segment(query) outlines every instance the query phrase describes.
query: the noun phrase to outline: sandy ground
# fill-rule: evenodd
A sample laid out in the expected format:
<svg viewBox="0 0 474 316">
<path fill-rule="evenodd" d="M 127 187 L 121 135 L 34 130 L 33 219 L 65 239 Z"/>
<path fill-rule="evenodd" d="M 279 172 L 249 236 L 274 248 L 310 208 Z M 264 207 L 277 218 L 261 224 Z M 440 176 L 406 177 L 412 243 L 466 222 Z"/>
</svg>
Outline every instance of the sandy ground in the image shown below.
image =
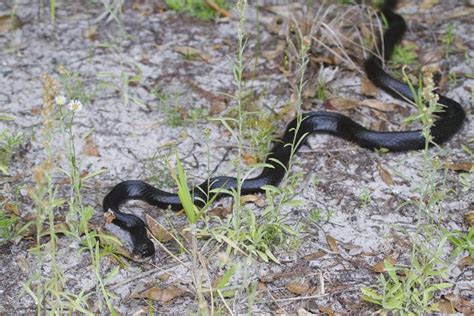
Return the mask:
<svg viewBox="0 0 474 316">
<path fill-rule="evenodd" d="M 183 159 L 189 178 L 196 183 L 207 177 L 208 171 L 216 169 L 216 174 L 233 174 L 231 160 L 235 157 L 236 144 L 221 124 L 203 119 L 213 108 L 226 107 L 224 94 L 233 94 L 232 60 L 236 50 L 237 20 L 225 18 L 217 23 L 208 23 L 171 12 L 147 12 L 144 4 L 134 8 L 128 3 L 123 18 L 123 32 L 114 21 L 96 20 L 104 10 L 102 6 L 80 1 L 67 5 L 59 0 L 55 28 L 50 24 L 47 8 L 38 8 L 38 1 L 15 1 L 17 14 L 23 23 L 21 27 L 0 36 L 0 113 L 15 117 L 14 121 L 0 121 L 0 127 L 20 131 L 25 135 L 25 141 L 12 163 L 9 176 L 0 178 L 1 195 L 12 196 L 18 191 L 22 214 L 29 214 L 34 204 L 24 193 L 32 183 L 31 170 L 44 156 L 38 131 L 41 127 L 41 116 L 38 111 L 42 103 L 41 75 L 46 72 L 56 77 L 58 64 L 80 74 L 91 99 L 76 116 L 74 128 L 77 135 L 90 134 L 97 153 L 84 153 L 84 140 L 77 137 L 82 171 L 93 172 L 106 167 L 106 172 L 86 183 L 83 192 L 84 202 L 95 209 L 94 223 L 104 225 L 101 207 L 102 198 L 112 186 L 125 179 L 146 179 L 153 175 L 149 161 L 154 156 L 172 154 L 175 147 Z M 280 309 L 291 314 L 301 308 L 315 313 L 325 306 L 337 312 L 368 312 L 375 308 L 361 301 L 360 287 L 374 285 L 378 275 L 372 271 L 372 266 L 390 255 L 398 256 L 398 263 L 408 264 L 411 243 L 406 235 L 416 229 L 416 209 L 402 204 L 414 195 L 420 177 L 422 157 L 419 153 L 377 154 L 330 136 L 312 136 L 297 156 L 294 169 L 306 175 L 297 190 L 302 206 L 287 210 L 289 226 L 298 227 L 300 243 L 292 248 L 277 249 L 275 253 L 281 264 L 268 264 L 255 260 L 248 266 L 237 256 L 234 260 L 243 264 L 237 275 L 247 282 L 260 281 L 253 312 L 274 312 Z M 434 38 L 445 31 L 449 23 L 453 24 L 457 38 L 464 48 L 439 61 L 443 75 L 458 73 L 458 80 L 444 83 L 441 92 L 461 103 L 468 114 L 468 120 L 459 133 L 440 150 L 433 149 L 443 160 L 464 161 L 470 159 L 462 148 L 474 134 L 471 111 L 474 89 L 474 81 L 465 75 L 474 73 L 474 27 L 468 15 L 449 13 L 474 9 L 459 1 L 458 5 L 443 3 L 425 11 L 417 4 L 404 3 L 400 11 L 408 21 L 411 31 L 406 38 L 419 44 L 419 54 L 424 56 L 441 45 Z M 169 276 L 162 285 L 173 284 L 185 289 L 193 289 L 189 272 L 159 249 L 156 256 L 147 262 L 130 261 L 107 285 L 115 295 L 114 305 L 121 314 L 131 314 L 148 305 L 145 300 L 127 298 L 137 289 L 150 287 L 166 269 Z M 21 285 L 35 269 L 35 258 L 28 252 L 29 242 L 21 241 L 2 243 L 0 250 L 0 313 L 33 312 L 35 304 L 27 294 L 21 292 Z M 257 97 L 256 104 L 267 111 L 278 111 L 288 103 L 291 93 L 291 76 L 284 76 L 278 67 L 280 59 L 257 59 L 256 74 L 248 88 Z M 441 225 L 448 228 L 467 230 L 462 215 L 473 208 L 474 194 L 472 190 L 463 192 L 458 173 L 448 170 L 446 184 L 451 190 L 441 207 L 445 215 Z M 70 290 L 92 290 L 96 287 L 88 259 L 77 254 L 77 246 L 61 237 L 59 254 Z M 365 99 L 360 93 L 360 73 L 345 69 L 343 64 L 330 88 L 334 95 Z M 387 121 L 385 128 L 403 129 L 400 123 L 408 111 L 405 103 L 396 114 L 360 109 L 345 112 L 368 126 L 381 119 Z M 448 291 L 467 300 L 473 300 L 472 266 L 462 269 L 453 264 L 449 270 L 449 278 L 455 285 Z M 184 295 L 167 304 L 154 303 L 160 313 L 176 313 L 196 309 L 193 295 Z M 175 101 L 187 112 L 204 113 L 196 122 L 186 121 L 183 126 L 174 127 L 169 124 L 169 110 Z M 269 11 L 261 11 L 261 39 L 262 51 L 274 49 L 278 35 L 268 32 L 267 24 L 276 16 Z M 144 205 L 129 208 L 141 216 L 145 211 L 164 224 L 184 225 L 184 219 Z M 253 68 L 256 45 L 255 15 L 251 9 L 246 27 L 250 39 L 246 56 Z M 320 295 L 324 283 L 324 295 L 317 298 L 304 298 L 288 291 L 285 285 L 303 279 L 313 288 L 301 296 Z M 211 275 L 220 275 L 223 270 L 216 265 L 216 257 L 202 241 L 203 252 L 208 258 Z M 319 208 L 323 217 L 331 213 L 330 219 L 311 224 L 310 213 Z M 246 297 L 242 296 L 233 301 L 235 312 L 245 312 Z M 200 53 L 192 58 L 178 52 L 180 47 L 193 47 Z M 310 98 L 304 106 L 314 109 L 324 109 L 321 103 Z M 124 79 L 134 75 L 141 76 L 138 84 L 124 84 Z M 1 2 L 1 15 L 9 14 L 13 4 Z M 127 236 L 110 224 L 106 228 L 127 241 Z M 111 270 L 116 263 L 104 259 L 103 273 Z M 183 261 L 190 260 L 173 245 L 168 245 Z M 169 98 L 160 100 L 151 92 L 156 88 Z M 337 249 L 332 249 L 327 236 L 332 236 L 337 242 Z M 401 104 L 380 92 L 379 99 Z M 158 174 L 157 183 L 163 183 L 170 176 Z M 97 27 L 93 40 L 84 35 Z M 48 260 L 39 270 L 48 274 Z M 393 184 L 387 185 L 386 172 L 393 178 Z M 203 130 L 209 130 L 209 142 L 203 136 Z M 280 131 L 286 123 L 275 122 Z M 362 197 L 368 194 L 370 198 L 364 203 Z"/>
</svg>

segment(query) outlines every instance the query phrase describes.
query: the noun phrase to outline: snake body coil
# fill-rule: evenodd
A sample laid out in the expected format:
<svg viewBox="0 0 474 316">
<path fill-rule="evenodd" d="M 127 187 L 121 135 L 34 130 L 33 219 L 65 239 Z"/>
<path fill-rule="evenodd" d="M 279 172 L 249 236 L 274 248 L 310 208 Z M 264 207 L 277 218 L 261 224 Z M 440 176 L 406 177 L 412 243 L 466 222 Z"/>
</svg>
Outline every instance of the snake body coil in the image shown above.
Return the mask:
<svg viewBox="0 0 474 316">
<path fill-rule="evenodd" d="M 290 122 L 281 138 L 275 142 L 265 161 L 269 166 L 264 168 L 258 177 L 246 179 L 241 185 L 241 194 L 249 194 L 263 191 L 262 186 L 267 185 L 278 185 L 284 176 L 288 165 L 292 150 L 291 144 L 301 144 L 308 135 L 316 133 L 333 135 L 355 143 L 360 146 L 371 150 L 386 148 L 391 151 L 403 151 L 424 149 L 425 141 L 420 130 L 393 132 L 385 132 L 373 131 L 365 128 L 348 117 L 341 114 L 330 112 L 309 112 L 302 115 L 299 128 L 297 118 Z M 174 210 L 179 210 L 183 207 L 177 194 L 163 191 L 139 180 L 130 180 L 118 183 L 105 197 L 103 203 L 103 210 L 113 212 L 114 218 L 112 222 L 130 233 L 134 247 L 134 253 L 144 256 L 154 255 L 154 246 L 147 236 L 145 223 L 135 215 L 123 213 L 119 209 L 120 204 L 128 200 L 141 200 L 151 205 Z M 440 144 L 446 141 L 460 129 L 465 118 L 465 113 L 460 104 L 451 99 L 439 95 L 439 104 L 443 105 L 443 110 L 431 128 L 431 134 L 434 143 Z M 382 6 L 380 10 L 389 24 L 378 44 L 379 51 L 383 51 L 383 60 L 388 60 L 393 52 L 396 43 L 400 41 L 407 28 L 404 19 L 393 11 L 397 3 L 397 0 L 387 0 Z M 381 61 L 372 54 L 365 62 L 364 66 L 368 78 L 378 87 L 398 98 L 415 99 L 408 85 L 391 77 L 383 70 Z M 192 189 L 195 204 L 201 206 L 209 199 L 208 192 L 218 189 L 236 189 L 238 181 L 235 177 L 220 176 L 210 178 Z"/>
</svg>

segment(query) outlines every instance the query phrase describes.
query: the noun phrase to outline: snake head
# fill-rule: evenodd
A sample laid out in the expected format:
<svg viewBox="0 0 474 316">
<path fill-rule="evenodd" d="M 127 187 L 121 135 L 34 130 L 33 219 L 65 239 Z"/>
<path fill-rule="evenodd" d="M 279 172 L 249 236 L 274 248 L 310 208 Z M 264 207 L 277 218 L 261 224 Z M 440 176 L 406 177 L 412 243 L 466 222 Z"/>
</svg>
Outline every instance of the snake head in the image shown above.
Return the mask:
<svg viewBox="0 0 474 316">
<path fill-rule="evenodd" d="M 155 254 L 155 250 L 153 242 L 150 239 L 146 238 L 138 242 L 134 242 L 134 245 L 133 254 L 137 255 L 141 257 L 150 257 L 154 255 Z"/>
</svg>

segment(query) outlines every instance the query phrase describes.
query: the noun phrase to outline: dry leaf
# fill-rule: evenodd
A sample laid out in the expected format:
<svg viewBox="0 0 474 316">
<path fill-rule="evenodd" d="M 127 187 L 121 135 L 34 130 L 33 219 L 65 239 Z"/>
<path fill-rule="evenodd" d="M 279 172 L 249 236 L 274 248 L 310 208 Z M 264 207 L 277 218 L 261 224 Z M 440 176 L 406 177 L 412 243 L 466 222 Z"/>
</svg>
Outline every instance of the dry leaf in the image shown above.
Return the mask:
<svg viewBox="0 0 474 316">
<path fill-rule="evenodd" d="M 83 153 L 88 156 L 99 157 L 100 157 L 100 153 L 99 152 L 98 147 L 94 141 L 92 137 L 93 136 L 88 136 L 85 140 L 85 144 L 84 146 Z"/>
<path fill-rule="evenodd" d="M 326 240 L 330 248 L 333 252 L 339 252 L 337 245 L 337 240 L 331 236 L 327 234 L 326 236 Z"/>
<path fill-rule="evenodd" d="M 266 283 L 259 281 L 257 283 L 257 290 L 260 291 L 265 291 L 267 290 L 267 286 Z"/>
<path fill-rule="evenodd" d="M 0 36 L 4 35 L 13 30 L 21 27 L 23 23 L 22 22 L 19 18 L 18 16 L 9 14 L 7 15 L 0 16 Z"/>
<path fill-rule="evenodd" d="M 361 102 L 361 105 L 366 106 L 379 111 L 386 112 L 392 112 L 396 110 L 397 105 L 392 103 L 386 103 L 379 100 L 373 99 L 366 99 Z"/>
<path fill-rule="evenodd" d="M 341 111 L 355 108 L 359 105 L 358 101 L 344 98 L 333 98 L 335 99 L 327 100 L 324 104 L 327 108 L 336 110 Z"/>
<path fill-rule="evenodd" d="M 390 186 L 394 184 L 394 181 L 390 174 L 382 165 L 378 164 L 378 170 L 379 174 L 384 182 L 385 183 Z"/>
<path fill-rule="evenodd" d="M 451 314 L 456 312 L 453 305 L 449 300 L 442 298 L 436 303 L 438 304 L 439 312 L 443 313 L 444 314 Z"/>
<path fill-rule="evenodd" d="M 249 166 L 253 165 L 257 163 L 257 158 L 253 155 L 246 153 L 245 152 L 242 156 L 242 159 L 245 164 Z"/>
<path fill-rule="evenodd" d="M 460 40 L 455 40 L 454 45 L 456 48 L 458 52 L 462 52 L 464 53 L 470 49 Z"/>
<path fill-rule="evenodd" d="M 211 215 L 213 215 L 223 219 L 224 218 L 226 218 L 230 213 L 231 215 L 231 210 L 230 208 L 220 207 L 216 207 L 207 212 Z"/>
<path fill-rule="evenodd" d="M 60 222 L 55 224 L 54 225 L 54 230 L 58 233 L 62 233 L 70 231 L 70 227 L 68 223 L 64 222 Z"/>
<path fill-rule="evenodd" d="M 310 59 L 312 63 L 322 64 L 320 63 L 334 65 L 336 64 L 336 62 L 333 56 L 315 56 L 317 57 L 311 56 Z"/>
<path fill-rule="evenodd" d="M 19 216 L 21 215 L 18 206 L 12 203 L 6 203 L 5 205 L 4 203 L 3 209 L 5 213 L 6 214 L 10 215 L 13 214 L 17 216 Z"/>
<path fill-rule="evenodd" d="M 253 203 L 258 206 L 260 207 L 264 207 L 265 205 L 265 200 L 261 197 L 263 196 L 252 194 L 254 195 L 245 195 L 241 197 L 241 203 Z"/>
<path fill-rule="evenodd" d="M 173 240 L 173 237 L 168 230 L 167 230 L 157 222 L 154 218 L 147 214 L 145 214 L 145 220 L 150 231 L 153 236 L 159 241 L 163 243 Z"/>
<path fill-rule="evenodd" d="M 139 12 L 139 14 L 146 17 L 146 16 L 150 16 L 153 12 L 154 14 L 154 6 L 150 3 L 147 2 L 149 1 L 138 0 L 134 0 L 132 4 L 132 10 Z"/>
<path fill-rule="evenodd" d="M 464 219 L 469 225 L 470 226 L 474 226 L 474 210 L 471 210 L 467 212 L 464 215 Z"/>
<path fill-rule="evenodd" d="M 111 222 L 116 218 L 114 213 L 112 212 L 114 211 L 108 210 L 103 214 L 105 215 L 103 215 L 107 224 L 113 223 Z"/>
<path fill-rule="evenodd" d="M 460 162 L 456 163 L 451 163 L 447 165 L 449 169 L 455 171 L 459 171 L 470 172 L 474 167 L 474 163 L 472 162 Z"/>
<path fill-rule="evenodd" d="M 319 310 L 322 313 L 329 314 L 327 315 L 332 316 L 336 315 L 336 314 L 332 308 L 328 307 L 320 307 Z"/>
<path fill-rule="evenodd" d="M 88 28 L 84 31 L 84 38 L 88 39 L 89 41 L 93 41 L 97 40 L 98 34 L 97 27 L 98 26 L 94 25 Z"/>
<path fill-rule="evenodd" d="M 310 287 L 309 283 L 303 282 L 305 283 L 297 282 L 291 282 L 285 285 L 286 289 L 292 293 L 297 294 L 299 295 L 304 294 L 310 289 Z"/>
<path fill-rule="evenodd" d="M 226 103 L 219 100 L 212 100 L 210 104 L 210 108 L 208 112 L 209 115 L 213 116 L 218 114 L 224 111 L 226 107 Z"/>
<path fill-rule="evenodd" d="M 142 292 L 138 294 L 132 296 L 132 298 L 141 298 L 150 299 L 162 303 L 170 302 L 176 298 L 184 295 L 187 291 L 183 289 L 174 286 L 167 288 L 162 289 L 153 287 Z"/>
<path fill-rule="evenodd" d="M 421 10 L 426 11 L 432 8 L 434 5 L 438 4 L 439 0 L 424 0 L 422 4 L 420 6 Z"/>
<path fill-rule="evenodd" d="M 29 267 L 28 263 L 26 259 L 23 255 L 18 255 L 15 257 L 17 266 L 20 268 L 21 272 L 25 275 L 29 275 Z"/>
<path fill-rule="evenodd" d="M 429 65 L 430 69 L 431 67 L 438 68 L 437 70 L 439 70 L 439 65 L 438 63 L 442 60 L 445 55 L 443 48 L 439 47 L 435 49 L 430 48 L 427 52 L 422 55 L 420 59 L 420 63 L 424 65 Z M 432 71 L 433 73 L 436 71 Z M 422 69 L 423 70 L 424 66 Z"/>
<path fill-rule="evenodd" d="M 387 261 L 394 265 L 396 264 L 396 259 L 390 256 L 385 258 L 381 261 L 372 266 L 372 271 L 376 273 L 381 273 L 385 271 L 385 261 Z"/>
<path fill-rule="evenodd" d="M 182 55 L 191 59 L 200 59 L 203 61 L 208 62 L 212 59 L 211 55 L 210 55 L 192 47 L 184 46 L 177 46 L 173 48 L 176 52 Z"/>
<path fill-rule="evenodd" d="M 326 255 L 326 252 L 322 251 L 318 251 L 304 256 L 303 259 L 308 260 L 315 260 L 320 258 Z"/>
<path fill-rule="evenodd" d="M 444 298 L 451 302 L 456 310 L 457 311 L 465 314 L 466 315 L 473 315 L 474 313 L 474 303 L 473 303 L 462 298 L 460 298 L 455 295 L 451 293 L 446 295 L 445 294 Z"/>
<path fill-rule="evenodd" d="M 457 265 L 460 269 L 465 269 L 463 268 L 469 267 L 473 265 L 473 260 L 471 256 L 467 256 L 463 258 L 462 258 Z"/>
<path fill-rule="evenodd" d="M 366 77 L 364 76 L 361 82 L 361 93 L 366 96 L 370 96 L 375 97 L 378 95 L 378 90 L 376 86 Z"/>
</svg>

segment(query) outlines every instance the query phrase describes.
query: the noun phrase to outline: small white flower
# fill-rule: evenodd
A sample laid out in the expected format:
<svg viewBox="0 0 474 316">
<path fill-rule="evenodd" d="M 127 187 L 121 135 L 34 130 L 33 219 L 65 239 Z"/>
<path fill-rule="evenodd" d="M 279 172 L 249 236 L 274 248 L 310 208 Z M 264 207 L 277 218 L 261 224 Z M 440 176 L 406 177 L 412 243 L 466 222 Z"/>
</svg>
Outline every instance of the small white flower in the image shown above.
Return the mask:
<svg viewBox="0 0 474 316">
<path fill-rule="evenodd" d="M 60 106 L 63 106 L 66 102 L 67 101 L 65 96 L 61 95 L 59 95 L 55 97 L 55 103 Z"/>
<path fill-rule="evenodd" d="M 75 99 L 73 100 L 71 100 L 68 105 L 69 110 L 74 111 L 72 112 L 77 112 L 81 110 L 83 106 L 82 104 L 79 100 Z"/>
</svg>

